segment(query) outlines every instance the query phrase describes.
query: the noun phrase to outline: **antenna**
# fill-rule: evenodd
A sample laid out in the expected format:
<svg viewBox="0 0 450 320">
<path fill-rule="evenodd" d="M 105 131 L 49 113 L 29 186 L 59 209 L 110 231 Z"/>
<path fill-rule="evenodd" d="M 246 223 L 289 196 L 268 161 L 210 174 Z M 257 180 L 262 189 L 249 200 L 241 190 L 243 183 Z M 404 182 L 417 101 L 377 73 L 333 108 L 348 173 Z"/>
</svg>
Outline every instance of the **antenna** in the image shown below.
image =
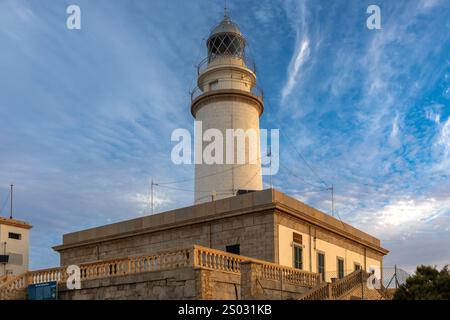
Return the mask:
<svg viewBox="0 0 450 320">
<path fill-rule="evenodd" d="M 272 157 L 271 146 L 269 146 L 269 149 L 267 153 L 267 156 L 270 157 L 270 170 L 269 181 L 270 189 L 274 188 L 273 187 L 272 182 Z"/>
<path fill-rule="evenodd" d="M 12 183 L 10 186 L 11 190 L 10 188 L 10 219 L 13 219 L 13 189 L 14 185 Z"/>
<path fill-rule="evenodd" d="M 229 20 L 230 18 L 228 5 L 227 0 L 224 0 L 224 20 Z"/>
<path fill-rule="evenodd" d="M 334 218 L 334 186 L 335 185 L 331 184 L 331 187 L 329 187 L 323 190 L 327 190 L 331 191 L 331 213 Z"/>
<path fill-rule="evenodd" d="M 332 215 L 334 218 L 334 186 L 332 183 L 331 187 L 332 203 Z"/>
<path fill-rule="evenodd" d="M 152 177 L 151 182 L 151 212 L 152 216 L 154 212 L 154 203 L 153 190 L 154 182 Z"/>
</svg>

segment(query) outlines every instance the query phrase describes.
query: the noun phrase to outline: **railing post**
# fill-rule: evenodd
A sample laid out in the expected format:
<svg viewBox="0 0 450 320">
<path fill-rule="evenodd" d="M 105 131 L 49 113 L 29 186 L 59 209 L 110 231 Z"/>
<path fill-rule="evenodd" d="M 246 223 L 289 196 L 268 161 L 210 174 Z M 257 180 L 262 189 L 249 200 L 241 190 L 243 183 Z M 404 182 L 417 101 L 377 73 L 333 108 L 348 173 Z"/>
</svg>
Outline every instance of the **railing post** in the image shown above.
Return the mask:
<svg viewBox="0 0 450 320">
<path fill-rule="evenodd" d="M 364 300 L 364 288 L 363 273 L 364 272 L 360 271 L 360 275 L 361 287 L 361 300 Z"/>
<path fill-rule="evenodd" d="M 333 296 L 332 283 L 327 283 L 327 299 L 332 300 L 333 300 Z"/>
<path fill-rule="evenodd" d="M 194 268 L 195 267 L 199 266 L 199 257 L 198 253 L 199 251 L 195 245 L 194 245 L 192 249 L 191 248 L 192 253 L 192 257 L 191 257 L 193 264 Z"/>
</svg>

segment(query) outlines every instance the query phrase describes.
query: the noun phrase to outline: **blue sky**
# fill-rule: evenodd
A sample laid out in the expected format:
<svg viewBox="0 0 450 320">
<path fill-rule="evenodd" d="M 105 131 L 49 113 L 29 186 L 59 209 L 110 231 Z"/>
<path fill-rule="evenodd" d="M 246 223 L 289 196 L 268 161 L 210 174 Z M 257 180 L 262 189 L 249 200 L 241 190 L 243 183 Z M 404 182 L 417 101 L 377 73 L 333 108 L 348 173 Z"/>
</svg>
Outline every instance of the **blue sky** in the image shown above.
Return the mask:
<svg viewBox="0 0 450 320">
<path fill-rule="evenodd" d="M 450 70 L 450 3 L 443 0 L 368 1 L 354 0 L 230 1 L 231 15 L 246 35 L 251 54 L 257 63 L 259 81 L 265 92 L 265 110 L 260 127 L 281 129 L 280 172 L 272 179 L 275 188 L 330 213 L 330 192 L 320 190 L 320 179 L 335 186 L 336 210 L 341 219 L 377 236 L 391 252 L 384 261 L 386 265 L 396 264 L 410 271 L 419 263 L 441 265 L 450 262 Z M 0 206 L 7 196 L 9 183 L 15 183 L 15 217 L 33 223 L 31 242 L 31 269 L 58 266 L 58 256 L 50 247 L 61 243 L 61 234 L 148 214 L 149 179 L 161 182 L 193 178 L 193 166 L 176 166 L 170 161 L 171 133 L 176 128 L 193 129 L 189 92 L 195 81 L 196 65 L 205 55 L 204 41 L 210 29 L 222 19 L 222 1 L 198 0 L 187 1 L 93 0 L 52 1 L 1 0 L 0 6 Z M 157 212 L 192 204 L 193 192 L 156 187 Z M 66 29 L 66 7 L 71 4 L 80 5 L 82 13 L 82 30 L 72 31 Z M 382 30 L 368 30 L 366 9 L 372 3 L 381 7 Z M 172 187 L 193 191 L 192 180 Z M 313 168 L 314 174 L 301 159 L 300 152 Z M 1 214 L 7 216 L 7 207 Z"/>
</svg>

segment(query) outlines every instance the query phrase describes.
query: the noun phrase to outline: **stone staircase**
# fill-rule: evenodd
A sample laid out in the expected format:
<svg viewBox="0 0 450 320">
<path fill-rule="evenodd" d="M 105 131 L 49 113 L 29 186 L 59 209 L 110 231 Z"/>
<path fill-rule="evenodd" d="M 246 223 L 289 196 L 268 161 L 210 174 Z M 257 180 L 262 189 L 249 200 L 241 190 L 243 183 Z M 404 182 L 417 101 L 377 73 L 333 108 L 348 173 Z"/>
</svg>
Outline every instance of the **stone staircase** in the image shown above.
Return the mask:
<svg viewBox="0 0 450 320">
<path fill-rule="evenodd" d="M 386 288 L 376 289 L 370 289 L 367 285 L 367 281 L 370 276 L 370 274 L 362 270 L 358 270 L 346 276 L 331 283 L 323 282 L 300 297 L 299 300 L 389 300 L 390 298 L 385 289 Z"/>
</svg>

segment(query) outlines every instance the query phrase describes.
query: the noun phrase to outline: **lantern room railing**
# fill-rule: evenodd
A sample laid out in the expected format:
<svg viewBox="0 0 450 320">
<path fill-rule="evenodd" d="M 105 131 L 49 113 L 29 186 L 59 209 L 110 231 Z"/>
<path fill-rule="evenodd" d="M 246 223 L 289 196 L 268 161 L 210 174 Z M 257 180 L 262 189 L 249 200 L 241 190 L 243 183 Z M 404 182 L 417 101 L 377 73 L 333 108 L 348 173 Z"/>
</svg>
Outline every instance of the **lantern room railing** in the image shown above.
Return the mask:
<svg viewBox="0 0 450 320">
<path fill-rule="evenodd" d="M 232 55 L 224 55 L 220 56 L 217 56 L 213 58 L 208 57 L 202 60 L 197 66 L 197 74 L 199 75 L 205 71 L 208 67 L 210 63 L 221 61 L 217 65 L 223 64 L 227 64 L 236 65 L 236 62 L 239 62 L 242 66 L 247 68 L 253 72 L 254 73 L 256 73 L 256 65 L 253 59 L 246 56 L 240 57 Z"/>
<path fill-rule="evenodd" d="M 248 90 L 242 90 L 242 87 L 238 85 L 245 82 L 241 81 L 234 80 L 232 81 L 236 84 L 235 88 L 233 85 L 222 88 L 211 90 L 206 90 L 204 91 L 200 88 L 198 86 L 191 90 L 190 94 L 191 96 L 191 102 L 193 102 L 198 98 L 204 94 L 215 92 L 219 93 L 220 92 L 226 92 L 230 90 L 238 90 L 243 92 L 244 93 L 249 93 L 253 95 L 260 100 L 264 100 L 264 93 L 262 88 L 258 86 L 253 87 Z M 228 78 L 227 82 L 228 81 L 232 82 Z"/>
</svg>

